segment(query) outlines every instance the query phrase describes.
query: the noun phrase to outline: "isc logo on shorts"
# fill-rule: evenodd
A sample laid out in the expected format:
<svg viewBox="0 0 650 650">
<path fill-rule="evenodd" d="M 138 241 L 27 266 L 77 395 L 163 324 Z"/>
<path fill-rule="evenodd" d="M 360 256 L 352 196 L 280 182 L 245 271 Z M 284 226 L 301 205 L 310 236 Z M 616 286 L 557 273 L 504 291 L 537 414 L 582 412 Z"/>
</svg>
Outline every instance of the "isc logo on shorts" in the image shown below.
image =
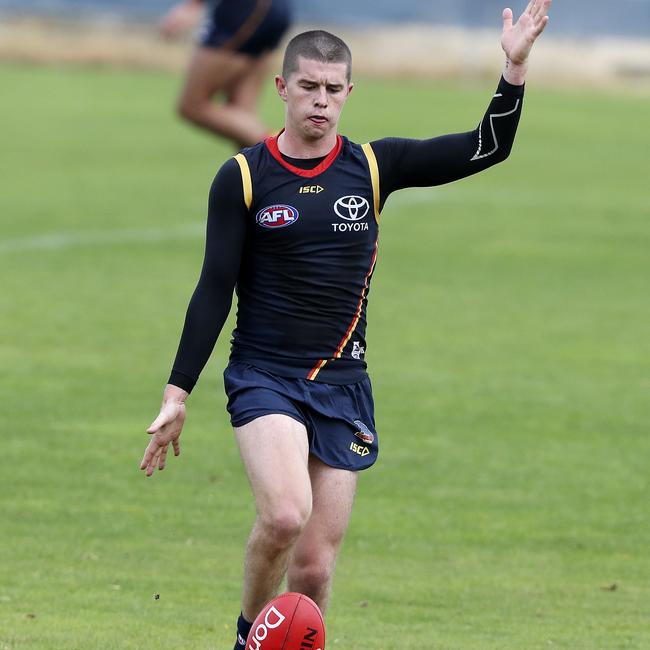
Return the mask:
<svg viewBox="0 0 650 650">
<path fill-rule="evenodd" d="M 352 442 L 349 447 L 350 451 L 354 452 L 362 457 L 364 457 L 370 454 L 370 450 L 368 447 Z"/>
<path fill-rule="evenodd" d="M 257 213 L 256 219 L 256 223 L 265 228 L 282 228 L 291 225 L 297 221 L 299 217 L 298 210 L 291 206 L 285 205 L 272 205 L 264 208 Z"/>
</svg>

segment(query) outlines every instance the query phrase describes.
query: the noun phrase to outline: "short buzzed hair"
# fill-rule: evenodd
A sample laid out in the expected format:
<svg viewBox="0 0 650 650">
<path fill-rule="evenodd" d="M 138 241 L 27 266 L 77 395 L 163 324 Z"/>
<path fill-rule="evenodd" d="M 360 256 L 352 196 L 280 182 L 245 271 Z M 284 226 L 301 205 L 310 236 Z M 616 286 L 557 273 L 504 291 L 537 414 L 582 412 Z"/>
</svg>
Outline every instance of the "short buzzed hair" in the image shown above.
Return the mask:
<svg viewBox="0 0 650 650">
<path fill-rule="evenodd" d="M 336 36 L 324 30 L 314 30 L 297 34 L 288 44 L 284 56 L 282 74 L 285 79 L 298 69 L 298 56 L 310 60 L 314 60 L 326 63 L 345 63 L 347 70 L 347 81 L 351 80 L 351 68 L 352 58 L 350 49 L 345 42 Z"/>
</svg>

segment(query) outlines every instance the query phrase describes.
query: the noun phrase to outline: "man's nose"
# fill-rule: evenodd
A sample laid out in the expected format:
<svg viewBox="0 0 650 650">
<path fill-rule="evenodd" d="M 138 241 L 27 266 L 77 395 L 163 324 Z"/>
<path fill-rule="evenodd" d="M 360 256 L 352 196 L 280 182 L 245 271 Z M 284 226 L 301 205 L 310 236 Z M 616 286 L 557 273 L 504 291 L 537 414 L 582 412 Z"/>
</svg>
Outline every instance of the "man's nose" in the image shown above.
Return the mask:
<svg viewBox="0 0 650 650">
<path fill-rule="evenodd" d="M 317 94 L 315 100 L 315 104 L 320 107 L 326 107 L 328 102 L 327 99 L 327 92 L 325 86 L 319 86 Z"/>
</svg>

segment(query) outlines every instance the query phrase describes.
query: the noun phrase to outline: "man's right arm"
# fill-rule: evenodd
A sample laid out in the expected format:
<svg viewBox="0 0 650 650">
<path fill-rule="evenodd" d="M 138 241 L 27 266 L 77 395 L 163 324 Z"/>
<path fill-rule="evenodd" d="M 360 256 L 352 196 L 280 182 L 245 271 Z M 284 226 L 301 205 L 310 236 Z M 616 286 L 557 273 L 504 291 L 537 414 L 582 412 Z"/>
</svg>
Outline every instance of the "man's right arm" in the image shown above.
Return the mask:
<svg viewBox="0 0 650 650">
<path fill-rule="evenodd" d="M 231 307 L 233 291 L 237 280 L 246 234 L 246 210 L 244 202 L 240 168 L 234 157 L 224 164 L 214 179 L 209 196 L 205 254 L 200 277 L 189 304 L 176 357 L 168 383 L 191 392 L 211 354 Z"/>
<path fill-rule="evenodd" d="M 382 208 L 388 196 L 394 191 L 409 187 L 423 187 L 439 185 L 455 181 L 480 172 L 503 161 L 509 156 L 515 137 L 523 104 L 524 86 L 511 84 L 502 77 L 482 120 L 474 130 L 421 140 L 402 138 L 386 138 L 371 143 L 379 167 Z"/>
<path fill-rule="evenodd" d="M 379 169 L 381 194 L 380 199 L 381 208 L 391 192 L 408 187 L 438 185 L 454 181 L 482 171 L 506 159 L 512 147 L 521 111 L 528 60 L 533 45 L 548 23 L 548 13 L 552 0 L 530 0 L 529 5 L 514 24 L 512 9 L 503 10 L 503 26 L 501 45 L 507 59 L 502 78 L 483 119 L 475 130 L 424 140 L 413 140 L 401 138 L 387 138 L 371 143 Z"/>
</svg>

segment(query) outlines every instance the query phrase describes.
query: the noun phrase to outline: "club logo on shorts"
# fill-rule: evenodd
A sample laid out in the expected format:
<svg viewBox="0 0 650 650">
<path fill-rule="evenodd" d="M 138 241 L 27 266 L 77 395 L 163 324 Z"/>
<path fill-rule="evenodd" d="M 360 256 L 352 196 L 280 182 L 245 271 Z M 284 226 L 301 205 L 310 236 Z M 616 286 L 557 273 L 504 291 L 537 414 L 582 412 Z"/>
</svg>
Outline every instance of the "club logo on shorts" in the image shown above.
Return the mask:
<svg viewBox="0 0 650 650">
<path fill-rule="evenodd" d="M 359 438 L 364 442 L 368 444 L 372 444 L 374 442 L 375 436 L 370 430 L 363 422 L 359 420 L 355 420 L 354 423 L 359 429 L 354 435 Z"/>
<path fill-rule="evenodd" d="M 369 203 L 365 198 L 357 195 L 350 195 L 339 198 L 334 205 L 334 210 L 339 217 L 349 221 L 358 221 L 364 218 L 367 214 L 369 210 Z"/>
<path fill-rule="evenodd" d="M 269 229 L 286 227 L 291 225 L 297 221 L 299 217 L 299 213 L 297 209 L 291 206 L 279 204 L 266 207 L 258 212 L 256 218 L 256 223 L 261 226 Z"/>
<path fill-rule="evenodd" d="M 349 447 L 350 451 L 359 455 L 359 456 L 364 457 L 370 454 L 370 450 L 368 447 L 352 442 Z"/>
</svg>

